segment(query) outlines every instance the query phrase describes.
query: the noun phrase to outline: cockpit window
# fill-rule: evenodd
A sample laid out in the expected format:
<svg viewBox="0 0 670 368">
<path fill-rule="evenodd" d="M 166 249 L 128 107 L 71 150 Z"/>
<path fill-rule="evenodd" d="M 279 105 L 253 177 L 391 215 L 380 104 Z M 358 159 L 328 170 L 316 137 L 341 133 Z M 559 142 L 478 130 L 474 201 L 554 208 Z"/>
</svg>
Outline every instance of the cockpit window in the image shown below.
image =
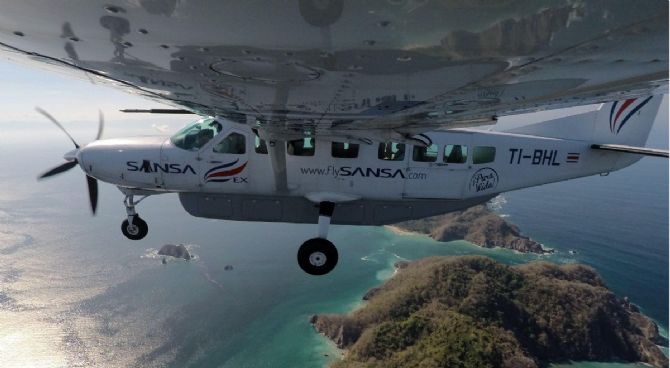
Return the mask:
<svg viewBox="0 0 670 368">
<path fill-rule="evenodd" d="M 245 136 L 241 134 L 233 132 L 227 136 L 222 140 L 215 146 L 214 145 L 213 151 L 217 153 L 230 154 L 244 154 L 246 151 L 246 143 Z"/>
<path fill-rule="evenodd" d="M 222 126 L 219 122 L 212 118 L 204 118 L 182 129 L 171 137 L 171 142 L 176 146 L 183 149 L 191 151 L 197 151 L 207 143 L 222 130 Z"/>
</svg>

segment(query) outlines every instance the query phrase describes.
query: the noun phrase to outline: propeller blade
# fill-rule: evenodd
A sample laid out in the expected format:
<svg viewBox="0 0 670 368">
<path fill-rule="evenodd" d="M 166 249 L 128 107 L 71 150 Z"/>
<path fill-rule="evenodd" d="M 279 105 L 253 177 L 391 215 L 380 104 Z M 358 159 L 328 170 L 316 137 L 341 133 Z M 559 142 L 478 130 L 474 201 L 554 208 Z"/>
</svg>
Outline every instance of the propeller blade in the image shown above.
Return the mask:
<svg viewBox="0 0 670 368">
<path fill-rule="evenodd" d="M 44 116 L 52 122 L 64 132 L 70 139 L 74 144 L 76 148 L 80 148 L 80 147 L 70 134 L 69 134 L 59 122 L 47 112 L 39 107 L 35 107 L 36 111 Z"/>
<path fill-rule="evenodd" d="M 99 110 L 99 123 L 98 132 L 95 140 L 97 140 L 101 139 L 103 134 L 104 128 L 104 116 L 101 110 Z"/>
<path fill-rule="evenodd" d="M 86 177 L 91 208 L 93 215 L 95 215 L 97 207 L 98 197 L 98 184 L 96 179 L 87 175 Z"/>
<path fill-rule="evenodd" d="M 69 161 L 56 167 L 55 167 L 38 177 L 38 179 L 42 179 L 61 173 L 69 170 L 76 166 L 78 164 L 77 160 L 73 160 L 75 161 Z"/>
</svg>

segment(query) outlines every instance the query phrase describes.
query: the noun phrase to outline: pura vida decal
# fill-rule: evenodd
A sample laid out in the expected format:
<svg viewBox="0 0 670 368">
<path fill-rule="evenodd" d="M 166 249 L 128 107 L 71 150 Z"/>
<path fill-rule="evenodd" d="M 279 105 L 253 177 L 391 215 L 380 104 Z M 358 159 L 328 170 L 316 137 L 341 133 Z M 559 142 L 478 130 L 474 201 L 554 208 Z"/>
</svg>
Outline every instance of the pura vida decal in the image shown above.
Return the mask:
<svg viewBox="0 0 670 368">
<path fill-rule="evenodd" d="M 498 183 L 498 174 L 494 169 L 490 168 L 482 168 L 474 173 L 470 180 L 468 188 L 470 192 L 478 192 L 488 191 L 496 188 Z"/>
<path fill-rule="evenodd" d="M 239 159 L 235 160 L 235 161 L 214 167 L 205 173 L 204 178 L 204 182 L 226 182 L 231 181 L 235 183 L 247 183 L 247 177 L 237 177 L 236 175 L 240 174 L 246 167 L 247 161 L 242 164 L 238 165 Z"/>
<path fill-rule="evenodd" d="M 617 101 L 612 104 L 609 121 L 611 133 L 618 134 L 631 117 L 652 99 L 652 95 L 639 103 L 637 98 L 624 100 L 621 104 Z"/>
</svg>

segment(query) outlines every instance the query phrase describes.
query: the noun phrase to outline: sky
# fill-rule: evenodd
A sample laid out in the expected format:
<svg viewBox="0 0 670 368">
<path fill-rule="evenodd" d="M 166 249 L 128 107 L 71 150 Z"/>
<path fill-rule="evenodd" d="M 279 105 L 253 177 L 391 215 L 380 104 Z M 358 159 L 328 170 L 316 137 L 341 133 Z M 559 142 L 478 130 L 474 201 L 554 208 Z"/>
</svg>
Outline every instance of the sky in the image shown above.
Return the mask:
<svg viewBox="0 0 670 368">
<path fill-rule="evenodd" d="M 82 122 L 97 121 L 98 109 L 103 111 L 107 120 L 111 122 L 116 121 L 142 120 L 154 122 L 160 120 L 180 122 L 194 120 L 194 116 L 188 115 L 184 116 L 164 115 L 156 116 L 144 114 L 126 114 L 117 110 L 124 108 L 166 108 L 166 106 L 147 99 L 141 98 L 104 85 L 96 85 L 87 79 L 80 79 L 74 76 L 32 66 L 26 66 L 0 59 L 0 108 L 3 112 L 0 116 L 0 122 L 34 122 L 38 119 L 45 119 L 35 112 L 35 106 L 39 106 L 48 111 L 59 120 L 63 122 Z"/>
</svg>

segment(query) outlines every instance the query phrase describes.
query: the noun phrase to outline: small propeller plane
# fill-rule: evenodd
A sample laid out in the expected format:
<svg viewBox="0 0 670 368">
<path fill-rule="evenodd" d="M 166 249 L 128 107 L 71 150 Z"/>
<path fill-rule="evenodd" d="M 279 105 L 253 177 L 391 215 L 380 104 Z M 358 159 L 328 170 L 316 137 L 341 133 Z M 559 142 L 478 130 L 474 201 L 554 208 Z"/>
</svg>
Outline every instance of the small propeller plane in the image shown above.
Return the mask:
<svg viewBox="0 0 670 368">
<path fill-rule="evenodd" d="M 130 110 L 126 112 L 199 114 L 199 119 L 171 136 L 102 139 L 103 115 L 95 141 L 83 146 L 74 141 L 60 123 L 44 110 L 37 110 L 64 131 L 74 144 L 64 163 L 40 176 L 49 177 L 79 166 L 86 175 L 93 213 L 97 206 L 98 180 L 117 186 L 125 196 L 126 217 L 120 228 L 126 237 L 137 240 L 146 237 L 149 228 L 135 208 L 147 196 L 176 192 L 187 213 L 200 217 L 246 221 L 318 223 L 316 235 L 298 247 L 298 263 L 307 274 L 325 275 L 337 265 L 338 251 L 328 239 L 329 224 L 380 225 L 446 213 L 482 203 L 503 192 L 617 170 L 636 162 L 644 155 L 667 156 L 667 152 L 644 147 L 668 81 L 668 1 L 661 0 L 639 2 L 578 0 L 496 1 L 430 0 L 297 0 L 287 1 L 143 0 L 98 2 L 86 0 L 5 0 L 0 18 L 0 54 L 13 61 L 55 69 L 171 105 L 174 109 Z M 476 129 L 497 123 L 497 117 L 592 104 L 598 105 L 595 110 L 499 132 Z"/>
<path fill-rule="evenodd" d="M 310 223 L 318 219 L 318 235 L 301 244 L 297 256 L 300 267 L 309 274 L 320 275 L 330 272 L 337 264 L 338 254 L 335 246 L 327 239 L 329 224 L 379 225 L 436 215 L 480 204 L 503 192 L 591 175 L 608 173 L 629 166 L 645 155 L 667 157 L 669 152 L 643 147 L 661 104 L 661 95 L 599 105 L 594 111 L 543 122 L 505 132 L 496 132 L 462 129 L 428 132 L 401 140 L 326 139 L 310 136 L 297 137 L 283 142 L 264 137 L 256 129 L 219 117 L 203 117 L 171 136 L 141 137 L 100 140 L 103 129 L 102 114 L 96 141 L 82 147 L 45 110 L 37 109 L 65 132 L 74 144 L 74 150 L 65 154 L 65 163 L 43 174 L 41 178 L 56 175 L 79 165 L 86 175 L 93 213 L 97 205 L 97 179 L 115 185 L 125 194 L 126 218 L 120 227 L 124 235 L 131 240 L 143 239 L 148 233 L 147 223 L 138 215 L 135 206 L 149 195 L 173 192 L 178 193 L 182 206 L 193 216 L 229 220 Z"/>
</svg>

